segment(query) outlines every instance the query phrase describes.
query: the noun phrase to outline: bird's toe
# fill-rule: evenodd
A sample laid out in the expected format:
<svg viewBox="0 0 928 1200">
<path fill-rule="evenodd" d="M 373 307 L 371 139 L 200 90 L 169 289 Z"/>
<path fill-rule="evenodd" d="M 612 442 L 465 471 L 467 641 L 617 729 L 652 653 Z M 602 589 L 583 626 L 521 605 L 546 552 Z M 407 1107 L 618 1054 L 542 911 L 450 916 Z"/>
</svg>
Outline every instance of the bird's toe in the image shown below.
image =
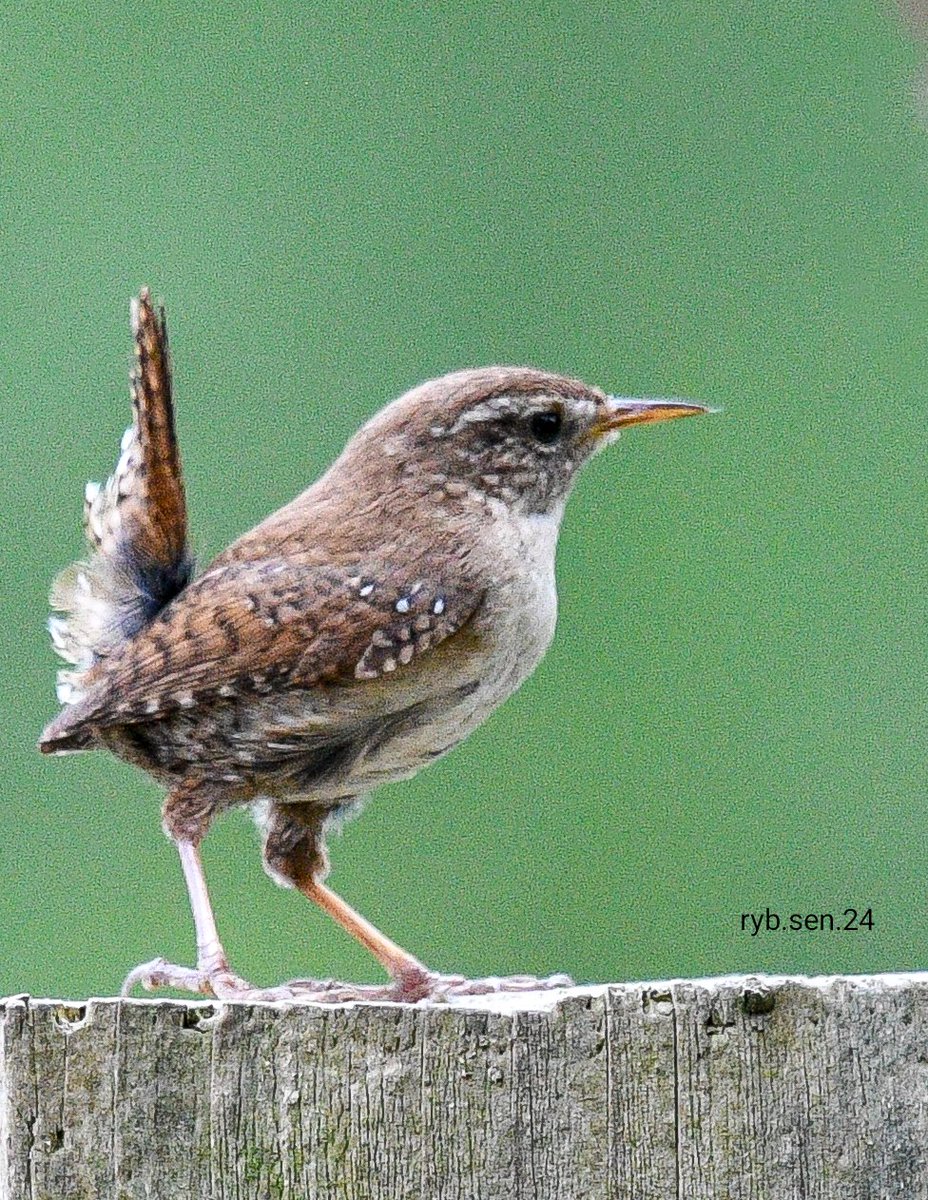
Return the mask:
<svg viewBox="0 0 928 1200">
<path fill-rule="evenodd" d="M 136 967 L 126 976 L 121 989 L 121 996 L 128 997 L 138 986 L 147 991 L 153 991 L 163 987 L 170 987 L 178 990 L 210 995 L 210 991 L 204 989 L 202 976 L 198 969 L 179 966 L 159 957 Z"/>
<path fill-rule="evenodd" d="M 163 988 L 170 988 L 222 1000 L 259 998 L 260 991 L 231 971 L 224 962 L 193 968 L 171 963 L 163 958 L 157 958 L 134 968 L 127 976 L 121 988 L 121 996 L 129 996 L 135 988 L 140 987 L 147 992 Z"/>
<path fill-rule="evenodd" d="M 474 979 L 458 975 L 440 975 L 434 974 L 430 976 L 428 990 L 420 996 L 397 997 L 403 999 L 413 999 L 426 998 L 434 1000 L 450 1000 L 461 997 L 488 995 L 500 993 L 522 993 L 563 989 L 573 986 L 573 980 L 565 974 L 557 974 L 546 977 L 537 977 L 528 975 L 496 976 Z"/>
</svg>

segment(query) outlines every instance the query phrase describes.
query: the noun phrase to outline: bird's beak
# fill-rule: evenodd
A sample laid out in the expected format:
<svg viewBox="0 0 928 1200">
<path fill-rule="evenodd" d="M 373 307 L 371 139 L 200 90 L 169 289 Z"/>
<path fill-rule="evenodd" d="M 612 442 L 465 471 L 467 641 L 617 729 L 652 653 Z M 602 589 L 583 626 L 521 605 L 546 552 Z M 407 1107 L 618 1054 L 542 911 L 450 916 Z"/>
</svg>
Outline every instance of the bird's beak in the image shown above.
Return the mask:
<svg viewBox="0 0 928 1200">
<path fill-rule="evenodd" d="M 614 434 L 628 426 L 641 423 L 661 421 L 713 412 L 712 409 L 704 405 L 670 399 L 642 399 L 608 396 L 605 411 L 593 428 L 594 436 Z"/>
</svg>

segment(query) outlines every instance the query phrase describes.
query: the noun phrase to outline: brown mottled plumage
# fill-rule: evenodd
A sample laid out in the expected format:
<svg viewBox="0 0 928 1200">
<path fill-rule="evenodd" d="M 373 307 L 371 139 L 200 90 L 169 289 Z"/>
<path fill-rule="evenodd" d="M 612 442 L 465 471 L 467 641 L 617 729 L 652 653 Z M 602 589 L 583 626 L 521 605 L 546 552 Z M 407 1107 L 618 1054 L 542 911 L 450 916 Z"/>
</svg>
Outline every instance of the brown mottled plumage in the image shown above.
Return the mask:
<svg viewBox="0 0 928 1200">
<path fill-rule="evenodd" d="M 134 420 L 124 436 L 118 465 L 104 487 L 88 482 L 85 493 L 84 526 L 92 553 L 90 559 L 73 564 L 56 578 L 51 593 L 52 608 L 69 613 L 69 619 L 53 618 L 49 626 L 56 651 L 79 670 L 59 673 L 59 695 L 63 702 L 73 701 L 75 685 L 94 661 L 101 660 L 137 632 L 190 580 L 193 565 L 187 545 L 186 510 L 179 455 L 174 428 L 169 355 L 164 314 L 155 314 L 147 291 L 132 305 L 132 323 L 136 347 L 136 363 L 129 377 Z"/>
<path fill-rule="evenodd" d="M 258 995 L 228 970 L 206 894 L 198 848 L 215 814 L 238 804 L 253 804 L 265 833 L 265 866 L 278 881 L 301 889 L 370 948 L 396 980 L 389 994 L 408 998 L 467 983 L 441 980 L 371 927 L 325 887 L 324 827 L 381 783 L 410 776 L 461 741 L 534 670 L 553 634 L 556 610 L 554 552 L 562 509 L 579 466 L 625 425 L 706 411 L 677 401 L 618 401 L 575 380 L 528 368 L 495 367 L 443 376 L 408 393 L 369 420 L 319 482 L 232 544 L 194 581 L 187 543 L 185 502 L 173 421 L 166 330 L 144 290 L 132 313 L 138 363 L 131 381 L 135 417 L 114 475 L 101 490 L 88 484 L 87 531 L 92 558 L 69 569 L 53 589 L 52 637 L 57 650 L 75 667 L 58 678 L 63 709 L 42 735 L 41 750 L 51 753 L 102 746 L 147 770 L 169 788 L 163 820 L 181 855 L 197 927 L 198 965 L 194 971 L 157 962 L 135 971 L 128 983 L 169 983 L 227 996 Z M 308 985 L 259 993 L 319 995 L 318 985 Z"/>
</svg>

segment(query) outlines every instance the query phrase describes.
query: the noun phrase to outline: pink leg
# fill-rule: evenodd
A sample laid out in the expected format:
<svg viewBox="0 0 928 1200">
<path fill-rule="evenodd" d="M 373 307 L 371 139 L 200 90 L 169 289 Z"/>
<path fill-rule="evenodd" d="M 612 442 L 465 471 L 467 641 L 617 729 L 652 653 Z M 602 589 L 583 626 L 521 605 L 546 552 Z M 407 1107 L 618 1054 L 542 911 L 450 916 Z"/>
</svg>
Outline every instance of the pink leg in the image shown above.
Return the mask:
<svg viewBox="0 0 928 1200">
<path fill-rule="evenodd" d="M 186 884 L 196 931 L 198 969 L 206 973 L 219 966 L 226 970 L 228 966 L 219 938 L 198 846 L 190 842 L 179 842 L 177 847 Z"/>
<path fill-rule="evenodd" d="M 567 976 L 559 975 L 541 979 L 531 976 L 512 976 L 470 980 L 458 975 L 444 975 L 430 971 L 424 964 L 385 935 L 323 883 L 316 880 L 298 882 L 298 889 L 339 924 L 380 962 L 393 981 L 387 986 L 330 984 L 328 994 L 311 997 L 317 999 L 384 999 L 403 1002 L 414 1002 L 427 998 L 440 999 L 497 992 L 521 992 L 568 987 L 572 982 Z M 300 995 L 298 980 L 291 985 Z M 310 982 L 310 988 L 319 986 Z"/>
<path fill-rule="evenodd" d="M 545 979 L 523 976 L 469 980 L 461 976 L 442 975 L 431 971 L 418 959 L 382 933 L 369 921 L 323 883 L 327 868 L 324 840 L 325 827 L 330 814 L 326 809 L 307 804 L 272 804 L 263 815 L 266 866 L 274 879 L 293 886 L 334 920 L 374 956 L 390 976 L 389 984 L 355 985 L 331 981 L 295 980 L 284 986 L 292 996 L 306 999 L 332 1001 L 360 999 L 414 1002 L 428 997 L 440 999 L 500 991 L 520 991 L 567 986 L 570 981 L 563 975 Z"/>
<path fill-rule="evenodd" d="M 339 924 L 377 959 L 394 981 L 397 998 L 412 1000 L 428 995 L 433 989 L 434 977 L 424 964 L 385 935 L 327 886 L 316 880 L 298 883 L 299 890 Z"/>
<path fill-rule="evenodd" d="M 186 968 L 158 959 L 135 968 L 124 981 L 122 992 L 126 996 L 138 984 L 147 990 L 163 986 L 210 995 L 220 998 L 246 998 L 257 993 L 255 989 L 231 972 L 219 937 L 207 887 L 198 845 L 194 842 L 178 840 L 176 844 L 181 862 L 195 925 L 197 948 L 197 968 Z"/>
<path fill-rule="evenodd" d="M 219 936 L 206 884 L 199 849 L 199 838 L 174 836 L 182 866 L 195 926 L 197 949 L 197 967 L 184 967 L 158 959 L 135 968 L 128 976 L 121 991 L 127 996 L 136 985 L 149 990 L 164 986 L 227 1000 L 279 1000 L 296 999 L 330 1002 L 359 999 L 414 1002 L 429 997 L 437 999 L 499 991 L 521 991 L 564 986 L 571 982 L 562 975 L 542 980 L 523 976 L 474 980 L 432 973 L 417 959 L 392 941 L 324 884 L 310 877 L 295 881 L 299 890 L 342 926 L 377 958 L 392 978 L 387 985 L 352 985 L 333 981 L 299 980 L 267 989 L 255 988 L 231 972 Z"/>
</svg>

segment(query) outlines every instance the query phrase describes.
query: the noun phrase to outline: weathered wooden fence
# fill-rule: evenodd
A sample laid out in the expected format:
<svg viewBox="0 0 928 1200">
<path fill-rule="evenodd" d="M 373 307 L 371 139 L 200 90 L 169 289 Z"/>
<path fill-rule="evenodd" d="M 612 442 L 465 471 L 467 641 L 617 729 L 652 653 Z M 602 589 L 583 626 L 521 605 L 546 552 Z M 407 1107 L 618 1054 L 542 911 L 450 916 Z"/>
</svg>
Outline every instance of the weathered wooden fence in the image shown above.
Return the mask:
<svg viewBox="0 0 928 1200">
<path fill-rule="evenodd" d="M 663 1200 L 772 1200 L 808 1198 L 851 1200 L 928 1197 L 928 975 L 779 980 L 757 977 L 595 987 L 444 1005 L 250 1005 L 102 999 L 79 1003 L 13 997 L 3 1002 L 0 1032 L 0 1196 L 5 1200 L 315 1200 L 485 1200 Z"/>
</svg>

